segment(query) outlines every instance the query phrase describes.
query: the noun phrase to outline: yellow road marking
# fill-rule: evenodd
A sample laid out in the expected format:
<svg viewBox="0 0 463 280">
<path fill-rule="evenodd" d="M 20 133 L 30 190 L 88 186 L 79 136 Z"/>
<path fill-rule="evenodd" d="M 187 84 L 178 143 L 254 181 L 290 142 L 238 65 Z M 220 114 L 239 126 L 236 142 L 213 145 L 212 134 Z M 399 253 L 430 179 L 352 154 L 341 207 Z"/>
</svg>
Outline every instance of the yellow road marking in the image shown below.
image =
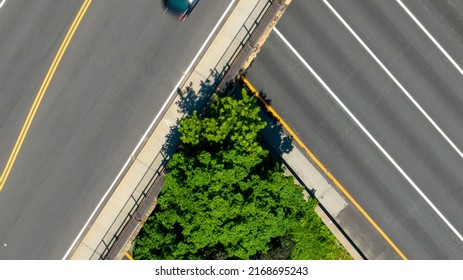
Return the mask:
<svg viewBox="0 0 463 280">
<path fill-rule="evenodd" d="M 128 253 L 130 252 L 126 252 L 125 255 L 129 260 L 134 260 L 133 257 Z"/>
<path fill-rule="evenodd" d="M 341 184 L 327 169 L 303 143 L 286 123 L 270 105 L 265 100 L 259 93 L 250 83 L 243 75 L 241 79 L 249 90 L 258 98 L 271 113 L 283 126 L 293 138 L 305 151 L 309 156 L 317 165 L 332 181 L 351 202 L 370 223 L 387 242 L 397 253 L 402 259 L 407 260 L 407 258 L 402 252 L 393 242 L 387 235 L 376 223 L 369 215 L 360 205 Z"/>
<path fill-rule="evenodd" d="M 87 10 L 92 1 L 93 0 L 84 0 L 84 1 L 62 43 L 52 63 L 38 92 L 29 112 L 22 128 L 0 178 L 0 192 L 5 184 L 5 183 L 18 155 L 31 124 L 39 107 L 47 89 L 62 58 L 75 32 Z"/>
</svg>

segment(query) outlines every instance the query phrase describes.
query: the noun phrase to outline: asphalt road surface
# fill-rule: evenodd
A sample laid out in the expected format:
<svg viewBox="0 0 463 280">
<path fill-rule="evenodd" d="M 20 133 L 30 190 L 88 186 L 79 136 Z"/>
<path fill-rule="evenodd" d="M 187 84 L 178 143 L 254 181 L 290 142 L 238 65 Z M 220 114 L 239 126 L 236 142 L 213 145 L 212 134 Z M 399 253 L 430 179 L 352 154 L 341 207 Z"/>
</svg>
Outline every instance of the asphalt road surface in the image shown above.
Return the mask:
<svg viewBox="0 0 463 280">
<path fill-rule="evenodd" d="M 81 21 L 61 61 L 47 90 L 0 195 L 0 259 L 61 259 L 103 195 L 110 186 L 136 145 L 187 68 L 230 2 L 226 0 L 200 2 L 189 18 L 183 23 L 164 13 L 161 1 L 142 0 L 136 1 L 108 0 L 94 0 Z M 48 70 L 83 1 L 49 1 L 7 0 L 0 10 L 0 166 L 5 166 L 25 120 Z"/>
<path fill-rule="evenodd" d="M 276 111 L 284 118 L 305 144 L 332 173 L 367 212 L 405 256 L 410 259 L 463 259 L 463 160 L 461 150 L 463 146 L 463 74 L 458 67 L 463 65 L 463 5 L 461 1 L 402 0 L 404 7 L 395 1 L 369 0 L 293 0 L 246 75 L 256 88 L 266 93 Z M 400 259 L 398 251 L 374 249 L 377 244 L 366 242 L 361 228 L 351 229 L 352 239 L 363 248 L 368 259 Z"/>
</svg>

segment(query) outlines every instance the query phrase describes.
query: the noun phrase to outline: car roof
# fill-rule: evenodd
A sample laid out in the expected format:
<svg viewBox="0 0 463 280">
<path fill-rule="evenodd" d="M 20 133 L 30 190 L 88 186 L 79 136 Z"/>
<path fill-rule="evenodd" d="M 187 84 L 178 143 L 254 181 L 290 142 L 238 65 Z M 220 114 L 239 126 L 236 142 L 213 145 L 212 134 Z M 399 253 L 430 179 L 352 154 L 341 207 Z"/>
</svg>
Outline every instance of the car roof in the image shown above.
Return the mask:
<svg viewBox="0 0 463 280">
<path fill-rule="evenodd" d="M 192 0 L 166 0 L 166 3 L 167 7 L 177 12 L 185 12 L 190 7 Z"/>
</svg>

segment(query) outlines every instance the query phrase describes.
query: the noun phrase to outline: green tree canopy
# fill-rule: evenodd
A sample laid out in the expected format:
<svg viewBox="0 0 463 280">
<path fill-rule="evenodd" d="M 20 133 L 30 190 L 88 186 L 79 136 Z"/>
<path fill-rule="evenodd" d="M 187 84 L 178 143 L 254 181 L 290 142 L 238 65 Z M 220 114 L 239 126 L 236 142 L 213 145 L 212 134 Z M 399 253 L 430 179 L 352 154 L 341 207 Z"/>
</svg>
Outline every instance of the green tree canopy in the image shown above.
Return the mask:
<svg viewBox="0 0 463 280">
<path fill-rule="evenodd" d="M 313 210 L 316 202 L 303 200 L 302 189 L 294 183 L 292 178 L 284 176 L 281 167 L 260 144 L 259 133 L 266 125 L 259 115 L 260 109 L 256 104 L 255 99 L 243 90 L 241 98 L 213 96 L 214 101 L 204 117 L 199 117 L 195 111 L 191 117 L 180 121 L 181 145 L 179 151 L 174 154 L 168 165 L 169 171 L 155 211 L 148 220 L 136 241 L 134 256 L 138 259 L 209 259 L 222 258 L 247 259 L 267 253 L 272 240 L 285 236 L 292 236 L 296 240 L 307 241 L 307 237 L 300 233 L 302 228 L 313 226 L 323 226 L 320 220 Z M 294 258 L 308 258 L 305 247 L 296 245 L 297 253 Z M 317 235 L 309 237 L 323 243 L 325 241 Z"/>
</svg>

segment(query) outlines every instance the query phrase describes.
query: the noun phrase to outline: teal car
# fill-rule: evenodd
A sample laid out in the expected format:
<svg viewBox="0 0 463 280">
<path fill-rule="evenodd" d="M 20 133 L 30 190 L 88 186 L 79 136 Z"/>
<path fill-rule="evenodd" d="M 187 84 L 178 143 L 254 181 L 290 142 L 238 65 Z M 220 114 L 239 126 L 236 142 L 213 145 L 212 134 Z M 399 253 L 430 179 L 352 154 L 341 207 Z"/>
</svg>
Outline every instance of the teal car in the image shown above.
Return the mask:
<svg viewBox="0 0 463 280">
<path fill-rule="evenodd" d="M 169 12 L 175 15 L 180 21 L 184 21 L 187 17 L 192 11 L 199 1 L 200 0 L 163 0 L 163 3 L 165 11 Z"/>
</svg>

